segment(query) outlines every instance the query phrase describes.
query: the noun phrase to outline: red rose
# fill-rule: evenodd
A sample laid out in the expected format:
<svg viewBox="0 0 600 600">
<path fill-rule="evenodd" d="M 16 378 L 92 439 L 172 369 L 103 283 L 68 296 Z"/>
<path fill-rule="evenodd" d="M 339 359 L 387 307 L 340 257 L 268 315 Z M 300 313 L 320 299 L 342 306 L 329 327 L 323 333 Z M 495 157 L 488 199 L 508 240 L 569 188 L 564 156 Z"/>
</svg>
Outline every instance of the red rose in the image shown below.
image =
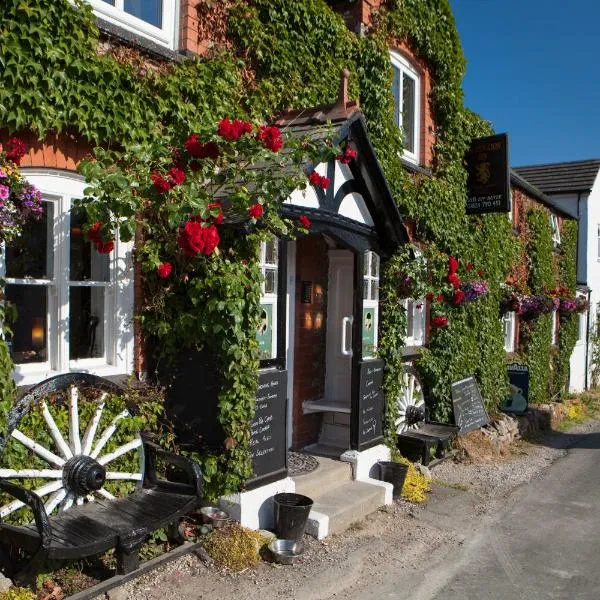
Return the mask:
<svg viewBox="0 0 600 600">
<path fill-rule="evenodd" d="M 442 302 L 445 300 L 444 296 L 441 292 L 437 297 L 437 301 L 441 303 Z"/>
<path fill-rule="evenodd" d="M 466 266 L 467 271 L 469 271 L 473 270 L 474 266 L 473 263 L 468 263 Z"/>
<path fill-rule="evenodd" d="M 484 271 L 483 269 L 479 269 L 477 272 L 477 274 L 480 278 L 481 277 L 484 275 Z"/>
<path fill-rule="evenodd" d="M 303 228 L 309 229 L 310 228 L 312 224 L 310 220 L 307 216 L 303 215 L 301 215 L 298 219 Z"/>
<path fill-rule="evenodd" d="M 17 165 L 20 165 L 21 160 L 27 151 L 27 146 L 24 141 L 17 137 L 13 137 L 8 140 L 6 147 L 6 152 L 5 154 L 7 159 L 13 162 Z"/>
<path fill-rule="evenodd" d="M 456 305 L 460 305 L 465 297 L 465 293 L 461 290 L 459 289 L 454 292 L 453 299 L 453 303 Z"/>
<path fill-rule="evenodd" d="M 315 171 L 313 171 L 309 176 L 309 181 L 313 186 L 322 188 L 324 190 L 329 186 L 330 180 L 326 177 L 322 176 Z"/>
<path fill-rule="evenodd" d="M 212 254 L 215 249 L 218 245 L 220 241 L 218 231 L 215 225 L 209 225 L 208 227 L 204 227 L 202 230 L 205 245 L 203 251 L 206 256 Z"/>
<path fill-rule="evenodd" d="M 189 161 L 188 165 L 191 171 L 193 172 L 197 172 L 202 166 L 200 161 L 199 160 L 193 159 L 194 160 Z"/>
<path fill-rule="evenodd" d="M 336 158 L 338 160 L 343 164 L 348 164 L 358 155 L 357 151 L 348 146 L 347 146 L 344 151 L 342 155 L 337 155 Z"/>
<path fill-rule="evenodd" d="M 430 292 L 426 294 L 426 300 L 430 302 L 432 302 L 434 297 L 434 294 L 431 292 Z"/>
<path fill-rule="evenodd" d="M 202 232 L 202 223 L 195 220 L 189 220 L 184 225 L 179 234 L 178 241 L 178 245 L 184 252 L 186 256 L 194 256 L 204 251 L 205 245 L 204 236 Z"/>
<path fill-rule="evenodd" d="M 265 147 L 275 153 L 282 149 L 283 143 L 281 132 L 277 126 L 261 126 L 257 135 L 258 139 L 262 142 Z"/>
<path fill-rule="evenodd" d="M 185 179 L 185 172 L 181 169 L 175 166 L 173 166 L 168 172 L 168 176 L 170 184 L 174 187 L 183 183 Z"/>
<path fill-rule="evenodd" d="M 101 222 L 98 221 L 91 225 L 88 231 L 88 237 L 89 241 L 94 243 L 101 242 L 101 233 L 100 235 Z"/>
<path fill-rule="evenodd" d="M 218 225 L 222 223 L 224 219 L 224 215 L 222 211 L 222 209 L 215 218 L 214 216 L 213 219 L 213 224 Z M 208 204 L 208 209 L 210 210 L 215 208 L 219 208 L 220 210 L 221 206 L 222 206 L 220 202 L 213 202 Z"/>
<path fill-rule="evenodd" d="M 173 149 L 172 154 L 171 152 L 173 166 L 178 168 L 180 169 L 184 169 L 185 167 L 181 151 L 178 149 Z"/>
<path fill-rule="evenodd" d="M 164 279 L 169 277 L 172 271 L 172 267 L 171 263 L 167 262 L 160 264 L 157 269 L 157 273 L 159 278 Z"/>
<path fill-rule="evenodd" d="M 461 283 L 460 279 L 456 273 L 451 273 L 447 278 L 449 283 L 451 283 L 454 288 L 454 289 L 458 289 L 460 287 L 460 283 Z"/>
<path fill-rule="evenodd" d="M 323 177 L 322 176 L 320 185 L 323 190 L 324 190 L 328 187 L 330 183 L 330 179 L 326 177 Z"/>
<path fill-rule="evenodd" d="M 98 253 L 103 254 L 109 254 L 114 248 L 114 242 L 112 241 L 102 242 L 103 241 L 99 241 L 95 243 L 95 247 Z"/>
<path fill-rule="evenodd" d="M 156 171 L 152 171 L 150 178 L 151 178 L 153 185 L 158 194 L 163 194 L 168 192 L 172 185 Z"/>
<path fill-rule="evenodd" d="M 252 129 L 252 123 L 236 119 L 232 123 L 228 118 L 224 118 L 219 122 L 217 134 L 222 137 L 229 140 L 239 139 L 244 133 L 251 133 Z"/>
<path fill-rule="evenodd" d="M 447 326 L 448 324 L 448 318 L 445 316 L 436 316 L 434 317 L 433 317 L 431 322 L 432 326 L 439 327 Z"/>
<path fill-rule="evenodd" d="M 456 257 L 450 256 L 448 260 L 448 265 L 449 273 L 450 275 L 456 273 L 458 269 L 459 265 L 458 259 L 454 258 Z"/>
<path fill-rule="evenodd" d="M 263 207 L 260 203 L 255 203 L 247 209 L 250 216 L 251 217 L 255 219 L 259 219 L 262 216 L 263 212 Z"/>
<path fill-rule="evenodd" d="M 214 142 L 201 143 L 197 134 L 192 134 L 185 143 L 184 146 L 187 153 L 194 158 L 209 158 L 216 159 L 219 155 L 219 150 L 218 145 Z"/>
</svg>

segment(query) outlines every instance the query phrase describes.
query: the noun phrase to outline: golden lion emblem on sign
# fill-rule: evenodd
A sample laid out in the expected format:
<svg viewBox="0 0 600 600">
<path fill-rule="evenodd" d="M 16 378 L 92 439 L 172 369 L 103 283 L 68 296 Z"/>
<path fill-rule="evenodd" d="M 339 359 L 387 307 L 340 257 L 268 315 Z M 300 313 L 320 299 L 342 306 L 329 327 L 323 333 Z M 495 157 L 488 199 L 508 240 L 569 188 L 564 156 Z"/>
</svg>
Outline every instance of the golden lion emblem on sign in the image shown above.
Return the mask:
<svg viewBox="0 0 600 600">
<path fill-rule="evenodd" d="M 490 162 L 483 162 L 476 165 L 476 177 L 478 182 L 485 185 L 489 182 L 491 175 Z"/>
</svg>

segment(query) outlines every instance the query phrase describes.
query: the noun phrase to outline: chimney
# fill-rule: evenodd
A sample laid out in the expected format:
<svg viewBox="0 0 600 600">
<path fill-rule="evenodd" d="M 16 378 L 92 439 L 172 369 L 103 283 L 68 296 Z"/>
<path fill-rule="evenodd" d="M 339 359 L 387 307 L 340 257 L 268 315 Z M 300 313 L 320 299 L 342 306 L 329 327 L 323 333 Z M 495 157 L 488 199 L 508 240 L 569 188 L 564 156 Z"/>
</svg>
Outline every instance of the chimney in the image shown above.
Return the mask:
<svg viewBox="0 0 600 600">
<path fill-rule="evenodd" d="M 339 91 L 338 96 L 337 107 L 341 108 L 345 110 L 348 104 L 348 80 L 350 75 L 350 71 L 346 68 L 341 70 L 340 79 Z"/>
</svg>

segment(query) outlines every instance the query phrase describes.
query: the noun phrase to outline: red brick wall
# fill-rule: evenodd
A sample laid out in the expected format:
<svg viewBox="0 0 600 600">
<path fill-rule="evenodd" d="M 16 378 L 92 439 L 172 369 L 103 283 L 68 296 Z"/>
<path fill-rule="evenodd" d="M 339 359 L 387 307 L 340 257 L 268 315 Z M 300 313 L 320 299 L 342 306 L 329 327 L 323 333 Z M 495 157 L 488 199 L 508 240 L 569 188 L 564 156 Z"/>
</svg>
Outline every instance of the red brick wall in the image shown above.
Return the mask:
<svg viewBox="0 0 600 600">
<path fill-rule="evenodd" d="M 319 236 L 309 236 L 298 240 L 297 246 L 295 315 L 294 377 L 293 390 L 293 429 L 292 444 L 294 448 L 301 448 L 318 440 L 322 418 L 321 413 L 302 415 L 302 401 L 323 398 L 325 380 L 326 308 L 326 289 L 328 269 L 327 246 L 323 238 Z M 302 281 L 313 282 L 312 304 L 301 303 Z"/>
<path fill-rule="evenodd" d="M 188 53 L 204 55 L 215 45 L 229 45 L 227 38 L 227 15 L 232 0 L 219 0 L 215 2 L 198 2 L 198 0 L 181 0 L 180 27 L 180 49 Z"/>
</svg>

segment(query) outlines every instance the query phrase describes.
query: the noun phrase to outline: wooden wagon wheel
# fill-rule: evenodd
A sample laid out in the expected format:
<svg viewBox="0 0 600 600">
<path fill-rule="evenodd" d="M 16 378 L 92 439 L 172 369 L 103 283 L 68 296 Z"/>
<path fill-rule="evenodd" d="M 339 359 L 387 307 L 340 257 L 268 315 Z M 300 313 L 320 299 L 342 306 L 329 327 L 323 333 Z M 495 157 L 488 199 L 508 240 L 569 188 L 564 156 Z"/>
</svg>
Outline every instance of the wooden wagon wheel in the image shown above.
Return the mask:
<svg viewBox="0 0 600 600">
<path fill-rule="evenodd" d="M 395 423 L 396 429 L 396 433 L 400 434 L 412 429 L 417 429 L 419 423 L 425 420 L 425 406 L 423 390 L 416 369 L 411 365 L 407 365 L 403 377 L 403 389 L 397 400 L 397 415 Z"/>
<path fill-rule="evenodd" d="M 68 511 L 72 506 L 94 501 L 96 495 L 112 500 L 116 496 L 106 488 L 112 482 L 135 482 L 138 486 L 143 480 L 144 461 L 142 440 L 139 431 L 121 427 L 132 414 L 126 407 L 111 415 L 107 405 L 113 398 L 123 396 L 123 389 L 110 381 L 85 373 L 70 373 L 52 378 L 33 388 L 19 401 L 9 415 L 5 435 L 0 440 L 0 467 L 5 467 L 9 449 L 11 455 L 18 454 L 26 459 L 20 468 L 0 468 L 0 478 L 15 480 L 35 493 L 42 499 L 47 514 Z M 19 500 L 6 501 L 2 499 L 0 503 L 0 517 L 3 521 L 25 505 Z M 36 423 L 38 435 L 31 437 L 22 425 L 33 419 Z M 118 470 L 118 464 L 125 462 L 131 465 L 134 452 L 138 455 L 132 468 L 127 471 Z"/>
</svg>

